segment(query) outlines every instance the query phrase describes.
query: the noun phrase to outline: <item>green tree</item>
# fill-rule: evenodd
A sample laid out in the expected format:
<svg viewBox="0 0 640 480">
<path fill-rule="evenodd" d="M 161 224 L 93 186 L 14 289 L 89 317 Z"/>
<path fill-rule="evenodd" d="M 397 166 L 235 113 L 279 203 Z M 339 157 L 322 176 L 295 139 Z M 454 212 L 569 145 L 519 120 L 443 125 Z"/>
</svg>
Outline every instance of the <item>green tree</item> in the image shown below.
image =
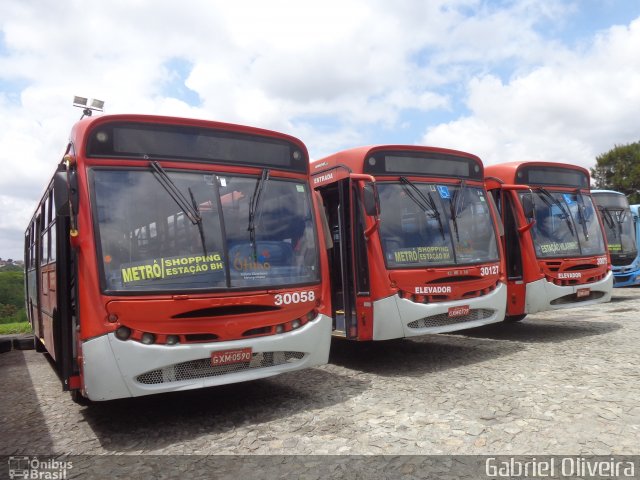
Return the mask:
<svg viewBox="0 0 640 480">
<path fill-rule="evenodd" d="M 590 171 L 596 188 L 614 190 L 624 193 L 628 197 L 630 204 L 636 204 L 640 203 L 640 141 L 625 145 L 617 145 L 609 151 L 596 157 L 596 166 Z"/>
</svg>

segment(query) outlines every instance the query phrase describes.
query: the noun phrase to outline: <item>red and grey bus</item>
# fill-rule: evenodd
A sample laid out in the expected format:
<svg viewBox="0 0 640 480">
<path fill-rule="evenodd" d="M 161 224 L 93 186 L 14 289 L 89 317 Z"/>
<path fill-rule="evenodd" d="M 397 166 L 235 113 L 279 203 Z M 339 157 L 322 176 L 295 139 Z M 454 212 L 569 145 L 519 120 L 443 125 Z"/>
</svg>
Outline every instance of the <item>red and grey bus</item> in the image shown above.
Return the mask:
<svg viewBox="0 0 640 480">
<path fill-rule="evenodd" d="M 320 193 L 327 216 L 333 244 L 329 254 L 329 270 L 332 287 L 332 311 L 334 336 L 357 340 L 382 340 L 453 331 L 502 321 L 505 313 L 506 290 L 497 216 L 484 187 L 482 161 L 474 155 L 452 150 L 419 146 L 386 145 L 355 148 L 331 155 L 312 163 L 313 188 Z"/>
<path fill-rule="evenodd" d="M 590 176 L 586 169 L 574 165 L 548 162 L 522 161 L 486 166 L 485 171 L 487 188 L 494 198 L 502 217 L 505 232 L 504 241 L 508 286 L 507 321 L 519 321 L 529 314 L 549 310 L 607 302 L 611 297 L 613 279 L 603 229 L 590 193 Z"/>
<path fill-rule="evenodd" d="M 70 390 L 75 400 L 105 400 L 211 386 L 256 379 L 327 363 L 331 337 L 330 298 L 329 287 L 321 282 L 328 267 L 318 208 L 309 183 L 308 153 L 304 144 L 294 137 L 266 130 L 217 122 L 144 115 L 108 115 L 82 119 L 73 127 L 67 149 L 25 232 L 26 298 L 37 350 L 48 352 L 66 390 Z"/>
</svg>

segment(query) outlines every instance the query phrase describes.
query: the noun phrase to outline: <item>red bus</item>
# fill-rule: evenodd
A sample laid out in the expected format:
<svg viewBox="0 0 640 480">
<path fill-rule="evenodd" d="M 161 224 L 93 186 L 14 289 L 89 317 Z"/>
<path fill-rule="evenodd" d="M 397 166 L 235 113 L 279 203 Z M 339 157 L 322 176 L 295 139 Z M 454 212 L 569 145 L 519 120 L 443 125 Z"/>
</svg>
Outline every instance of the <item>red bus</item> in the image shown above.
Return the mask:
<svg viewBox="0 0 640 480">
<path fill-rule="evenodd" d="M 329 255 L 330 280 L 332 285 L 332 309 L 334 336 L 356 340 L 382 340 L 453 331 L 502 321 L 505 313 L 506 288 L 496 212 L 484 187 L 482 162 L 478 157 L 464 152 L 437 148 L 399 145 L 385 145 L 350 149 L 324 158 L 312 164 L 313 187 L 321 194 L 333 240 Z"/>
<path fill-rule="evenodd" d="M 529 314 L 547 310 L 606 302 L 611 298 L 613 278 L 602 226 L 590 194 L 590 178 L 588 170 L 574 165 L 545 162 L 524 161 L 492 165 L 485 168 L 486 184 L 501 213 L 505 231 L 504 240 L 508 284 L 507 321 L 519 321 Z"/>
<path fill-rule="evenodd" d="M 81 120 L 73 127 L 66 152 L 42 198 L 25 233 L 25 260 L 28 316 L 35 333 L 36 348 L 49 353 L 66 390 L 71 390 L 75 400 L 105 400 L 211 386 L 255 379 L 326 363 L 331 339 L 330 292 L 321 281 L 328 267 L 324 237 L 318 237 L 320 212 L 310 189 L 308 155 L 305 145 L 296 138 L 266 130 L 208 121 L 141 115 L 106 115 Z"/>
</svg>

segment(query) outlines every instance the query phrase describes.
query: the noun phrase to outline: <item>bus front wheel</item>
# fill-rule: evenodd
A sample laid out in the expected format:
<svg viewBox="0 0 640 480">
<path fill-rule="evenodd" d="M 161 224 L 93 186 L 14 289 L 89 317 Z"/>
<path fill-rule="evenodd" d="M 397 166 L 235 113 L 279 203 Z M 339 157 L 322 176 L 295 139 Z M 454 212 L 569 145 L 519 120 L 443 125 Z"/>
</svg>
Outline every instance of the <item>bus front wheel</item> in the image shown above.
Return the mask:
<svg viewBox="0 0 640 480">
<path fill-rule="evenodd" d="M 42 353 L 46 352 L 46 350 L 45 346 L 42 342 L 37 336 L 38 335 L 34 335 L 34 340 L 33 340 L 35 352 Z"/>
<path fill-rule="evenodd" d="M 527 315 L 528 314 L 520 314 L 522 315 L 517 315 L 505 316 L 504 321 L 510 323 L 518 322 L 524 319 Z"/>
<path fill-rule="evenodd" d="M 92 401 L 87 398 L 88 397 L 83 396 L 80 390 L 71 390 L 70 394 L 73 401 L 75 403 L 81 406 L 88 406 L 92 404 Z"/>
</svg>

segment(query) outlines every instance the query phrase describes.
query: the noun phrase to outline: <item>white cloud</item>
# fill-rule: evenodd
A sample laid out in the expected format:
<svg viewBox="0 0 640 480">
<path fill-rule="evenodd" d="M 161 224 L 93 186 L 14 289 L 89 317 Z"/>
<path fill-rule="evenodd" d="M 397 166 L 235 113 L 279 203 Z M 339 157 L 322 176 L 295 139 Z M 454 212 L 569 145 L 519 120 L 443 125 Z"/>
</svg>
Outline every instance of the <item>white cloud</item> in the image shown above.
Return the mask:
<svg viewBox="0 0 640 480">
<path fill-rule="evenodd" d="M 421 114 L 437 111 L 455 115 L 460 103 L 457 92 L 467 92 L 468 116 L 430 129 L 423 140 L 476 152 L 491 160 L 526 154 L 558 158 L 593 158 L 594 151 L 628 139 L 636 128 L 630 106 L 637 103 L 637 25 L 605 31 L 585 54 L 542 36 L 538 25 L 558 25 L 575 6 L 559 0 L 516 0 L 498 3 L 481 0 L 439 0 L 435 1 L 333 0 L 313 4 L 289 0 L 261 1 L 195 0 L 184 5 L 166 0 L 115 0 L 107 2 L 47 2 L 29 0 L 0 3 L 0 86 L 7 85 L 0 95 L 0 162 L 7 174 L 0 176 L 0 209 L 19 212 L 4 219 L 0 231 L 22 232 L 28 220 L 21 212 L 31 210 L 64 150 L 70 128 L 81 112 L 70 107 L 73 94 L 105 99 L 108 113 L 130 112 L 186 116 L 247 124 L 283 131 L 303 139 L 315 159 L 342 148 L 381 141 L 370 132 L 397 133 L 419 140 L 427 124 L 418 124 Z M 202 103 L 190 106 L 168 87 L 179 78 L 184 78 L 184 87 L 195 91 Z M 190 69 L 178 75 L 168 67 L 175 58 Z M 604 90 L 607 80 L 615 85 L 612 102 Z M 548 91 L 549 82 L 559 85 L 555 93 Z M 3 239 L 0 255 L 7 255 Z"/>
<path fill-rule="evenodd" d="M 574 163 L 587 167 L 593 167 L 597 155 L 611 149 L 614 145 L 638 140 L 637 108 L 640 103 L 640 55 L 640 18 L 626 27 L 616 26 L 598 35 L 590 49 L 571 53 L 563 51 L 547 60 L 547 64 L 515 77 L 504 83 L 493 75 L 485 75 L 475 78 L 469 83 L 467 105 L 471 113 L 463 118 L 430 128 L 422 139 L 425 143 L 452 147 L 477 153 L 489 164 L 513 160 L 534 159 Z"/>
</svg>

